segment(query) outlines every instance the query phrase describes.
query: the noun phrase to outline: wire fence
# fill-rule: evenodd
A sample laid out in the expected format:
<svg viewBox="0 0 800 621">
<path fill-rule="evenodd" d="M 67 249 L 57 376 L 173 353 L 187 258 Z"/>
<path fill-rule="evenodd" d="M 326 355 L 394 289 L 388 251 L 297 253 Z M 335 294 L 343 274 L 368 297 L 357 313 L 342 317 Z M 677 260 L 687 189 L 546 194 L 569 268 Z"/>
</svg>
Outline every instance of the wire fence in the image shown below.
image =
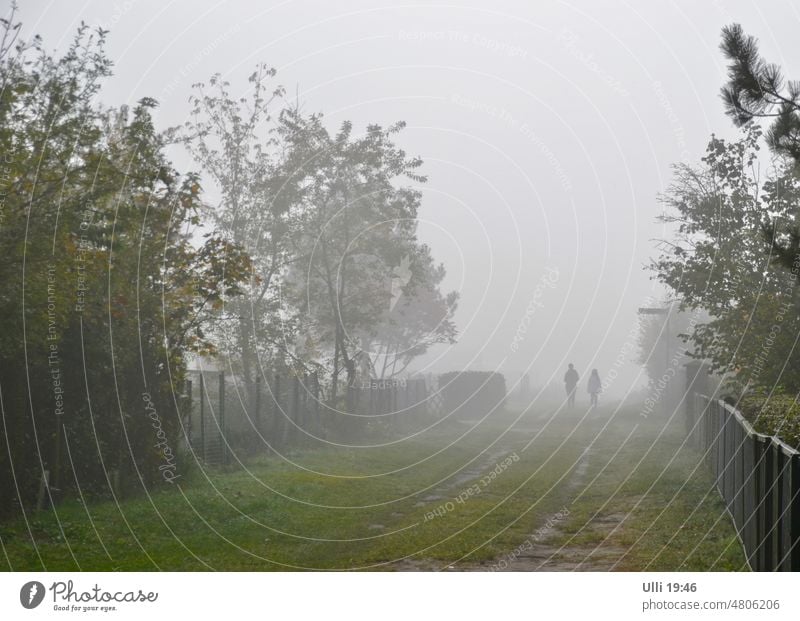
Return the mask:
<svg viewBox="0 0 800 621">
<path fill-rule="evenodd" d="M 424 379 L 383 380 L 372 379 L 346 386 L 335 401 L 328 397 L 317 374 L 297 375 L 275 374 L 265 380 L 260 377 L 248 391 L 236 377 L 227 376 L 223 371 L 189 371 L 184 396 L 184 427 L 189 446 L 198 459 L 209 465 L 225 464 L 251 456 L 289 448 L 311 447 L 326 442 L 344 442 L 408 430 L 436 412 L 429 405 L 431 393 Z"/>
</svg>

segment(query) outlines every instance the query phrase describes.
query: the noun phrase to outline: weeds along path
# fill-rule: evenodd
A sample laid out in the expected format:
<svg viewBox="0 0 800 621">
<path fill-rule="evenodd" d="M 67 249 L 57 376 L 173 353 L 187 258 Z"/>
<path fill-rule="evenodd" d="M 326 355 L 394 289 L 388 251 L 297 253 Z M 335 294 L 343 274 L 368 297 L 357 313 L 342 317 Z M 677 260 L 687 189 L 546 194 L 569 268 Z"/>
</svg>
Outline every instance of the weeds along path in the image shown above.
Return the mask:
<svg viewBox="0 0 800 621">
<path fill-rule="evenodd" d="M 568 477 L 564 478 L 552 491 L 552 496 L 559 501 L 560 509 L 554 513 L 547 515 L 536 513 L 531 521 L 533 527 L 520 544 L 488 561 L 477 563 L 461 563 L 447 568 L 465 571 L 603 571 L 610 569 L 614 562 L 624 554 L 624 549 L 614 546 L 608 546 L 598 554 L 592 547 L 579 545 L 565 547 L 557 545 L 558 540 L 564 535 L 560 527 L 570 516 L 570 506 L 587 483 L 593 451 L 588 445 L 580 453 Z M 601 518 L 593 528 L 605 529 L 610 527 L 608 518 Z"/>
<path fill-rule="evenodd" d="M 64 502 L 57 512 L 36 512 L 28 529 L 22 520 L 0 524 L 0 538 L 9 570 L 75 570 L 79 564 L 85 570 L 153 570 L 153 562 L 165 570 L 314 570 L 439 570 L 488 571 L 723 570 L 744 568 L 744 559 L 727 515 L 700 456 L 683 445 L 682 418 L 671 424 L 655 418 L 643 422 L 636 403 L 618 407 L 605 404 L 594 412 L 538 410 L 520 417 L 518 412 L 499 412 L 482 421 L 454 423 L 399 445 L 369 450 L 333 449 L 297 453 L 307 470 L 270 456 L 250 464 L 247 470 L 208 469 L 207 477 L 187 477 L 178 495 L 172 487 L 119 501 Z M 372 477 L 320 475 L 325 471 L 349 475 L 389 473 Z M 31 553 L 33 538 L 43 560 Z M 127 523 L 141 545 L 126 534 Z"/>
<path fill-rule="evenodd" d="M 592 451 L 588 448 L 582 454 L 572 474 L 557 494 L 564 502 L 562 509 L 538 522 L 537 526 L 520 545 L 490 561 L 468 567 L 474 571 L 607 571 L 624 556 L 626 549 L 620 546 L 608 544 L 598 546 L 579 543 L 561 544 L 566 534 L 562 529 L 563 524 L 569 519 L 574 498 L 587 481 Z M 600 516 L 595 516 L 582 530 L 597 535 L 604 535 L 621 526 L 626 516 L 623 512 Z"/>
<path fill-rule="evenodd" d="M 714 489 L 712 480 L 699 454 L 685 444 L 681 416 L 646 419 L 636 415 L 637 408 L 629 407 L 601 408 L 589 416 L 568 414 L 538 430 L 543 446 L 554 446 L 558 436 L 570 432 L 582 449 L 567 477 L 563 477 L 551 494 L 562 506 L 558 511 L 533 511 L 523 519 L 530 527 L 514 543 L 492 558 L 475 562 L 468 559 L 446 566 L 451 570 L 474 571 L 596 571 L 623 570 L 741 570 L 743 555 L 723 506 Z"/>
</svg>

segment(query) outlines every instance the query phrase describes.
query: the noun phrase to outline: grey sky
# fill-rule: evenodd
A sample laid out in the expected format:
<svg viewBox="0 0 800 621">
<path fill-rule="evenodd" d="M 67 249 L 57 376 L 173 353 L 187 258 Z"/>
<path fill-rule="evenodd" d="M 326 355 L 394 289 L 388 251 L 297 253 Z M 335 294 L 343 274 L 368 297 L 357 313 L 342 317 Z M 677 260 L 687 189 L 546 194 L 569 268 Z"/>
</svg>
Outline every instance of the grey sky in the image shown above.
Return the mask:
<svg viewBox="0 0 800 621">
<path fill-rule="evenodd" d="M 278 82 L 297 92 L 307 111 L 323 111 L 332 127 L 349 118 L 360 131 L 369 122 L 407 121 L 401 144 L 426 160 L 421 234 L 448 269 L 447 289 L 459 289 L 462 297 L 457 322 L 462 332 L 458 345 L 438 349 L 424 361 L 436 372 L 472 366 L 509 372 L 510 380 L 530 366 L 534 386 L 562 376 L 567 362 L 573 361 L 585 378 L 593 366 L 604 376 L 625 345 L 639 306 L 651 295 L 662 296 L 641 268 L 654 253 L 652 239 L 661 236 L 656 195 L 668 184 L 673 161 L 698 161 L 710 134 L 734 135 L 717 94 L 724 80 L 724 64 L 718 49 L 720 27 L 735 20 L 760 39 L 765 57 L 782 65 L 789 76 L 799 77 L 797 28 L 800 10 L 789 1 L 757 2 L 508 2 L 399 3 L 377 1 L 245 2 L 112 0 L 77 2 L 24 2 L 20 13 L 26 34 L 41 33 L 48 48 L 65 46 L 81 20 L 111 28 L 108 50 L 117 67 L 103 94 L 105 103 L 117 105 L 151 95 L 162 102 L 156 117 L 162 128 L 181 123 L 187 113 L 190 85 L 220 71 L 236 88 L 246 88 L 246 77 L 260 60 L 278 68 Z M 608 391 L 619 394 L 637 381 L 638 368 L 628 364 Z M 527 307 L 532 309 L 531 329 L 514 341 Z M 190 163 L 176 156 L 176 163 L 185 169 Z"/>
</svg>

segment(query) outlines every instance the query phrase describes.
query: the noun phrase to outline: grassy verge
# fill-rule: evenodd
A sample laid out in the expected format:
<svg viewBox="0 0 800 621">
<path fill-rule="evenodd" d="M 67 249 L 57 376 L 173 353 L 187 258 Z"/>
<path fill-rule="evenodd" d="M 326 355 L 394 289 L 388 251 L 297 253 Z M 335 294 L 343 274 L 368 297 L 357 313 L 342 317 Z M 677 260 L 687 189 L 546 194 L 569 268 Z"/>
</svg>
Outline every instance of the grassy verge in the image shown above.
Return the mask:
<svg viewBox="0 0 800 621">
<path fill-rule="evenodd" d="M 678 431 L 668 430 L 655 445 L 651 440 L 661 428 L 656 422 L 642 425 L 628 438 L 637 422 L 633 410 L 613 416 L 608 406 L 581 423 L 579 417 L 529 415 L 512 425 L 515 414 L 500 414 L 471 429 L 467 424 L 451 424 L 403 443 L 369 449 L 332 448 L 312 453 L 297 452 L 289 461 L 272 456 L 235 471 L 197 471 L 179 487 L 163 487 L 137 499 L 84 505 L 71 501 L 58 507 L 58 514 L 41 513 L 0 526 L 1 557 L 12 570 L 185 570 L 398 569 L 483 568 L 517 548 L 563 507 L 570 507 L 569 517 L 548 538 L 548 546 L 561 546 L 584 559 L 581 569 L 740 569 L 744 560 L 704 467 L 692 471 L 698 456 L 685 451 L 670 465 L 681 439 Z M 615 554 L 614 564 L 594 564 L 597 546 Z M 626 516 L 616 529 L 596 528 L 608 516 Z"/>
<path fill-rule="evenodd" d="M 590 568 L 594 559 L 605 559 L 609 569 L 643 571 L 721 571 L 746 569 L 743 551 L 707 468 L 696 451 L 682 444 L 683 435 L 679 424 L 669 425 L 657 421 L 642 421 L 612 460 L 604 457 L 616 444 L 611 436 L 599 439 L 597 451 L 601 463 L 592 468 L 593 481 L 581 494 L 572 508 L 569 522 L 557 538 L 558 545 L 582 546 Z"/>
</svg>

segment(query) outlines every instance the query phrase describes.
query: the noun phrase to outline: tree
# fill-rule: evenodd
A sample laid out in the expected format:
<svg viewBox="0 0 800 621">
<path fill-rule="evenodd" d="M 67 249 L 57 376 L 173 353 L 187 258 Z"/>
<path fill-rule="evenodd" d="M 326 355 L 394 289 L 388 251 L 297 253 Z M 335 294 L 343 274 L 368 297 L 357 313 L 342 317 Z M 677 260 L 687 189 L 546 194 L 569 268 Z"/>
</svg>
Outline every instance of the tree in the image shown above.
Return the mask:
<svg viewBox="0 0 800 621">
<path fill-rule="evenodd" d="M 258 377 L 266 366 L 280 365 L 291 353 L 287 346 L 294 338 L 293 315 L 281 294 L 282 279 L 293 259 L 291 237 L 298 228 L 292 208 L 297 199 L 292 180 L 282 176 L 280 142 L 271 108 L 282 101 L 284 90 L 280 85 L 269 87 L 276 70 L 260 64 L 249 78 L 250 94 L 236 99 L 230 93 L 230 84 L 213 75 L 208 84 L 197 83 L 191 101 L 193 108 L 191 118 L 182 129 L 171 133 L 187 147 L 204 172 L 208 174 L 220 196 L 219 201 L 209 212 L 219 231 L 236 244 L 245 248 L 252 260 L 252 269 L 243 296 L 227 301 L 225 311 L 215 326 L 215 334 L 221 354 L 226 356 L 236 370 L 244 389 L 245 403 L 254 412 Z"/>
<path fill-rule="evenodd" d="M 203 335 L 203 327 L 223 297 L 235 295 L 250 263 L 240 249 L 211 233 L 198 246 L 191 231 L 199 223 L 200 191 L 196 177 L 179 175 L 166 159 L 150 113 L 156 102 L 144 97 L 134 109 L 100 109 L 94 101 L 111 66 L 103 51 L 105 32 L 81 25 L 71 46 L 60 59 L 43 52 L 38 39 L 9 46 L 19 29 L 12 18 L 3 22 L 0 67 L 4 88 L 0 100 L 0 145 L 5 149 L 0 236 L 4 288 L 0 295 L 4 326 L 0 341 L 0 403 L 3 423 L 0 432 L 0 496 L 16 501 L 2 503 L 2 512 L 31 506 L 45 472 L 49 472 L 52 498 L 80 486 L 84 496 L 108 492 L 115 470 L 130 489 L 174 478 L 181 426 L 179 398 L 187 354 L 214 347 Z"/>
<path fill-rule="evenodd" d="M 766 134 L 766 140 L 773 153 L 784 161 L 785 173 L 798 174 L 800 162 L 800 82 L 791 80 L 786 81 L 779 66 L 768 62 L 760 55 L 757 41 L 754 37 L 746 35 L 740 24 L 733 24 L 722 29 L 721 51 L 730 62 L 728 69 L 728 81 L 721 91 L 727 114 L 740 126 L 744 126 L 760 118 L 772 118 L 772 122 Z M 776 260 L 791 270 L 800 251 L 800 225 L 795 200 L 791 205 L 782 199 L 781 217 L 765 218 L 761 233 L 769 244 Z M 780 184 L 774 190 L 780 192 Z"/>
<path fill-rule="evenodd" d="M 348 385 L 353 385 L 362 340 L 375 340 L 377 330 L 391 303 L 392 292 L 384 286 L 391 278 L 391 270 L 416 253 L 416 221 L 420 200 L 419 191 L 394 185 L 395 179 L 405 177 L 421 183 L 425 179 L 416 172 L 421 164 L 419 158 L 409 158 L 393 141 L 393 136 L 405 126 L 401 122 L 386 129 L 371 124 L 362 136 L 353 136 L 351 123 L 345 122 L 334 136 L 323 125 L 321 115 L 302 116 L 295 109 L 283 112 L 281 134 L 289 147 L 285 165 L 286 177 L 299 178 L 302 189 L 299 211 L 301 230 L 296 242 L 296 253 L 301 259 L 293 268 L 289 281 L 300 313 L 301 331 L 314 333 L 317 342 L 327 346 L 331 368 L 331 399 L 336 400 L 340 374 L 345 371 Z"/>
<path fill-rule="evenodd" d="M 757 160 L 760 128 L 747 124 L 739 140 L 730 143 L 712 136 L 701 168 L 677 165 L 674 182 L 662 198 L 667 208 L 666 220 L 676 226 L 675 239 L 661 243 L 662 253 L 651 265 L 658 279 L 676 293 L 682 309 L 708 313 L 708 320 L 699 322 L 689 337 L 694 346 L 693 356 L 709 360 L 714 371 L 733 372 L 739 387 L 784 385 L 794 390 L 800 389 L 799 361 L 795 343 L 800 324 L 796 299 L 797 265 L 791 270 L 773 260 L 771 240 L 764 238 L 765 222 L 769 222 L 783 209 L 777 195 L 796 196 L 798 182 L 791 169 L 777 165 L 763 186 L 758 176 Z"/>
<path fill-rule="evenodd" d="M 746 125 L 756 118 L 774 118 L 766 137 L 771 148 L 777 153 L 785 154 L 800 161 L 800 82 L 794 81 L 786 82 L 779 67 L 763 59 L 759 52 L 757 39 L 746 35 L 740 24 L 733 24 L 722 29 L 721 51 L 730 62 L 728 69 L 728 82 L 721 91 L 727 114 L 740 126 Z"/>
<path fill-rule="evenodd" d="M 228 302 L 214 334 L 243 383 L 250 407 L 254 405 L 257 375 L 266 367 L 298 373 L 323 370 L 330 373 L 330 397 L 335 402 L 342 373 L 352 386 L 364 347 L 390 336 L 392 353 L 403 363 L 391 365 L 398 372 L 432 343 L 452 340 L 455 330 L 451 320 L 457 296 L 442 297 L 438 290 L 445 269 L 434 268 L 427 248 L 417 242 L 416 231 L 420 192 L 395 184 L 402 177 L 421 183 L 425 178 L 416 173 L 422 161 L 408 156 L 393 142 L 403 123 L 386 128 L 370 125 L 363 136 L 354 137 L 351 123 L 344 123 L 335 135 L 324 126 L 322 114 L 304 114 L 299 103 L 286 104 L 282 86 L 269 86 L 276 72 L 260 64 L 250 78 L 250 94 L 236 99 L 230 93 L 230 85 L 214 75 L 208 85 L 196 83 L 192 119 L 171 135 L 184 143 L 218 190 L 221 198 L 211 211 L 218 229 L 246 249 L 252 258 L 253 272 L 243 297 Z M 411 283 L 392 273 L 410 261 Z M 411 348 L 401 345 L 424 332 L 424 339 Z M 412 306 L 412 290 L 428 299 Z M 403 303 L 391 313 L 400 297 Z"/>
<path fill-rule="evenodd" d="M 377 336 L 371 341 L 368 335 L 363 336 L 362 347 L 370 354 L 370 364 L 376 376 L 382 378 L 392 378 L 404 373 L 415 358 L 426 353 L 431 346 L 441 343 L 454 343 L 457 333 L 453 318 L 458 302 L 458 293 L 454 291 L 443 296 L 439 288 L 446 274 L 444 266 L 434 264 L 429 248 L 423 244 L 417 244 L 414 249 L 413 259 L 407 254 L 393 273 L 388 285 L 391 295 L 390 302 L 378 326 L 374 331 Z"/>
</svg>

